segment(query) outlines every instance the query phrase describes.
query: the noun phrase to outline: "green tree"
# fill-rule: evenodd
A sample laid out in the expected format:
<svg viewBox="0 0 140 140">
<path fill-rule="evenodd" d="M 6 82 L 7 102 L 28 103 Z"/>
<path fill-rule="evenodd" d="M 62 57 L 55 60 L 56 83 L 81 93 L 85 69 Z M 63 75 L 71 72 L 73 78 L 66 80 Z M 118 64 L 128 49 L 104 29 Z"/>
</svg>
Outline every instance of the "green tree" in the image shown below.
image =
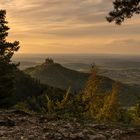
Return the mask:
<svg viewBox="0 0 140 140">
<path fill-rule="evenodd" d="M 6 20 L 6 10 L 0 10 L 0 60 L 8 63 L 10 62 L 13 55 L 15 51 L 18 51 L 19 47 L 19 43 L 18 41 L 12 42 L 14 43 L 8 42 L 7 42 L 6 38 L 8 35 L 8 30 L 11 29 L 7 26 L 8 22 Z"/>
<path fill-rule="evenodd" d="M 140 14 L 140 0 L 115 0 L 113 3 L 114 8 L 110 13 L 109 11 L 109 16 L 107 16 L 107 20 L 110 22 L 114 22 L 113 21 L 117 24 L 119 25 L 123 22 L 124 22 L 125 19 L 130 18 L 135 14 Z"/>
<path fill-rule="evenodd" d="M 13 99 L 9 97 L 13 97 L 14 91 L 14 76 L 16 69 L 16 65 L 11 62 L 11 59 L 15 51 L 18 51 L 19 47 L 19 43 L 18 41 L 12 42 L 14 43 L 8 42 L 7 42 L 6 38 L 8 35 L 8 30 L 11 29 L 7 26 L 8 22 L 6 20 L 6 11 L 4 10 L 0 10 L 0 107 L 7 107 L 11 105 L 13 101 Z"/>
</svg>

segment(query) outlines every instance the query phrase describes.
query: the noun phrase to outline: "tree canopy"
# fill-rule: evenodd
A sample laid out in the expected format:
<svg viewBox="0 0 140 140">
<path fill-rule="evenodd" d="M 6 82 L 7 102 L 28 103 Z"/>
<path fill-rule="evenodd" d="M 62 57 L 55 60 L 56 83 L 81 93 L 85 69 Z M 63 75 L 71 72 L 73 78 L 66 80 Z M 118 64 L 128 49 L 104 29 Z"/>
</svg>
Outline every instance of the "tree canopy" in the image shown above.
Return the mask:
<svg viewBox="0 0 140 140">
<path fill-rule="evenodd" d="M 113 3 L 114 9 L 110 12 L 109 13 L 108 17 L 107 15 L 107 20 L 110 22 L 114 22 L 119 25 L 121 25 L 122 22 L 124 22 L 124 20 L 130 18 L 135 14 L 140 14 L 140 0 L 115 0 Z"/>
<path fill-rule="evenodd" d="M 15 64 L 11 63 L 11 59 L 15 51 L 17 51 L 19 48 L 19 43 L 20 42 L 16 41 L 12 43 L 7 41 L 6 37 L 8 36 L 8 30 L 11 29 L 7 26 L 8 22 L 6 20 L 6 10 L 0 10 L 0 107 L 8 107 L 12 105 L 13 103 L 15 91 L 15 74 L 17 69 Z"/>
<path fill-rule="evenodd" d="M 9 63 L 11 58 L 12 58 L 13 55 L 15 51 L 18 51 L 19 47 L 19 42 L 17 41 L 12 42 L 14 43 L 8 42 L 7 42 L 6 38 L 8 35 L 8 30 L 11 29 L 7 26 L 8 22 L 6 20 L 6 10 L 0 10 L 0 60 L 5 61 L 3 62 L 7 62 Z"/>
</svg>

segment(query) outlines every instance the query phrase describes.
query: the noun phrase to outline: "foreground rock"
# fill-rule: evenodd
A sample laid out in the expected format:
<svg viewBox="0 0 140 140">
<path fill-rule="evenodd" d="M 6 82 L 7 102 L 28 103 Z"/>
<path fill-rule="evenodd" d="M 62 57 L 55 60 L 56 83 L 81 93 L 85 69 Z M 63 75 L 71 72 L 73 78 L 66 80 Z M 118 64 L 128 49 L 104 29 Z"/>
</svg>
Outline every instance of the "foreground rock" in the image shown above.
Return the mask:
<svg viewBox="0 0 140 140">
<path fill-rule="evenodd" d="M 90 123 L 81 124 L 77 121 L 75 119 L 71 120 L 65 120 L 58 118 L 54 117 L 50 117 L 39 115 L 31 115 L 27 113 L 20 111 L 9 111 L 1 110 L 0 113 L 0 140 L 140 140 L 140 132 L 137 130 L 132 128 L 126 129 L 120 128 L 115 126 L 111 126 L 102 124 L 98 124 Z"/>
</svg>

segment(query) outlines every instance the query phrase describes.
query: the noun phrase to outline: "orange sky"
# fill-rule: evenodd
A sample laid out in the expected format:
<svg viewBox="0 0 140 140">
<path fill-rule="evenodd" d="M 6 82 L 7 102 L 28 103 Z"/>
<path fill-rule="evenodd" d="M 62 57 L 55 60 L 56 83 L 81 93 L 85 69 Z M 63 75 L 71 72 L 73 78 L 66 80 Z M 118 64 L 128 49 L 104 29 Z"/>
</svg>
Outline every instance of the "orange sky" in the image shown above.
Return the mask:
<svg viewBox="0 0 140 140">
<path fill-rule="evenodd" d="M 7 19 L 11 28 L 9 36 L 9 40 L 19 40 L 21 45 L 19 53 L 108 53 L 131 54 L 140 54 L 140 39 L 139 41 L 140 29 L 139 27 L 140 23 L 140 16 L 135 16 L 132 20 L 128 20 L 121 26 L 117 26 L 113 24 L 106 23 L 105 16 L 107 15 L 108 11 L 112 9 L 112 0 L 0 0 L 0 7 L 7 10 Z"/>
</svg>

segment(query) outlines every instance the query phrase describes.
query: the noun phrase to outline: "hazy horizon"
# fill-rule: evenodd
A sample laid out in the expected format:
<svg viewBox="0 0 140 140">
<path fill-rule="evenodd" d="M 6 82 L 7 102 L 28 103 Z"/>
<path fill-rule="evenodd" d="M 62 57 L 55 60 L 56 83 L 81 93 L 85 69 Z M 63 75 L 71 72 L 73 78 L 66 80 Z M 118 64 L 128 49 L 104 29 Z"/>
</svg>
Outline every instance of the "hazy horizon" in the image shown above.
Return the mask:
<svg viewBox="0 0 140 140">
<path fill-rule="evenodd" d="M 46 53 L 48 52 L 44 53 L 43 52 L 41 53 L 25 53 L 19 52 L 21 53 L 15 53 L 13 57 L 15 57 L 23 55 L 67 55 L 65 56 L 70 55 L 76 55 L 80 56 L 87 55 L 92 56 L 90 55 L 95 56 L 93 55 L 98 56 L 113 56 L 113 57 L 117 56 L 121 56 L 124 57 L 122 56 L 127 57 L 140 57 L 140 55 L 138 54 L 131 54 L 123 53 L 125 54 L 119 53 Z"/>
<path fill-rule="evenodd" d="M 27 53 L 29 54 L 22 54 L 14 55 L 13 61 L 17 63 L 20 62 L 20 64 L 19 68 L 22 70 L 33 67 L 38 66 L 44 63 L 46 58 L 52 58 L 56 64 L 57 63 L 58 63 L 63 66 L 70 69 L 83 72 L 89 72 L 91 67 L 91 65 L 95 64 L 102 75 L 105 76 L 109 77 L 115 80 L 120 81 L 125 83 L 136 84 L 140 83 L 140 55 L 126 55 L 102 54 L 31 54 Z"/>
</svg>

